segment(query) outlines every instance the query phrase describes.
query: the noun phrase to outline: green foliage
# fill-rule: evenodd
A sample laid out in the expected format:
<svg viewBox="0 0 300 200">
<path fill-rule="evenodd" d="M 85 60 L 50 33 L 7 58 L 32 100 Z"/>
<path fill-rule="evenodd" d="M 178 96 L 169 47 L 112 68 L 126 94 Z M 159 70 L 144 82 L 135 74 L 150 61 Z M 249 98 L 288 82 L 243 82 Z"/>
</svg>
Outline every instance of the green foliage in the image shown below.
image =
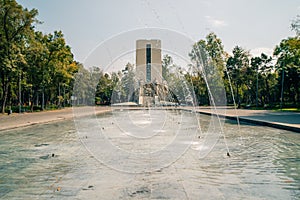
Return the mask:
<svg viewBox="0 0 300 200">
<path fill-rule="evenodd" d="M 74 60 L 71 48 L 67 45 L 62 32 L 58 31 L 46 34 L 36 31 L 34 25 L 39 22 L 36 18 L 39 12 L 35 9 L 29 10 L 21 6 L 14 0 L 0 0 L 0 104 L 2 113 L 12 108 L 15 112 L 26 109 L 31 111 L 58 108 L 70 104 L 73 96 L 73 103 L 80 105 L 108 104 L 129 101 L 136 101 L 139 87 L 135 75 L 135 69 L 133 64 L 128 63 L 122 72 L 108 74 L 103 72 L 98 66 L 89 70 L 85 69 L 82 65 Z M 300 20 L 298 15 L 291 25 L 292 30 L 296 33 L 295 37 L 284 38 L 274 49 L 273 58 L 263 54 L 252 58 L 248 51 L 238 46 L 234 47 L 231 57 L 225 51 L 221 40 L 214 32 L 210 33 L 203 39 L 194 44 L 189 55 L 192 62 L 187 73 L 183 73 L 182 69 L 174 63 L 172 57 L 168 55 L 164 56 L 162 62 L 163 79 L 167 82 L 169 88 L 179 101 L 185 101 L 192 96 L 196 97 L 200 105 L 209 105 L 212 101 L 212 96 L 227 96 L 228 103 L 232 103 L 231 92 L 239 105 L 249 105 L 278 107 L 278 102 L 284 103 L 281 107 L 287 106 L 300 107 L 300 87 L 299 83 L 300 75 Z M 195 92 L 193 94 L 187 93 L 187 88 Z M 222 103 L 214 99 L 218 105 Z"/>
<path fill-rule="evenodd" d="M 300 52 L 299 29 L 299 15 L 296 20 L 292 22 L 292 29 L 296 31 L 296 36 L 287 39 L 283 39 L 279 45 L 274 50 L 274 57 L 270 57 L 263 53 L 257 57 L 252 57 L 248 51 L 238 46 L 234 47 L 231 57 L 224 52 L 221 40 L 213 33 L 208 34 L 205 40 L 201 40 L 194 44 L 189 56 L 194 64 L 190 66 L 189 73 L 184 76 L 193 84 L 195 93 L 200 105 L 210 103 L 210 93 L 213 93 L 222 95 L 222 91 L 220 88 L 225 86 L 228 101 L 229 105 L 233 103 L 232 96 L 240 108 L 243 105 L 253 105 L 260 106 L 264 108 L 271 107 L 277 107 L 280 101 L 282 92 L 283 101 L 288 105 L 300 107 L 300 89 L 299 85 L 300 71 Z M 218 80 L 217 77 L 222 77 L 222 80 Z M 277 60 L 275 66 L 273 59 Z"/>
<path fill-rule="evenodd" d="M 169 74 L 170 69 L 173 65 L 173 60 L 171 56 L 167 54 L 163 56 L 162 65 L 162 76 L 165 81 L 167 79 L 167 75 Z"/>
<path fill-rule="evenodd" d="M 234 95 L 239 107 L 243 98 L 244 90 L 250 89 L 250 84 L 251 86 L 252 81 L 248 79 L 253 75 L 253 73 L 249 67 L 249 52 L 242 48 L 238 46 L 235 46 L 232 52 L 233 56 L 230 56 L 227 61 L 226 65 L 228 74 L 231 78 L 231 82 L 234 86 L 235 91 Z"/>
<path fill-rule="evenodd" d="M 22 74 L 23 68 L 26 63 L 24 56 L 24 52 L 26 48 L 27 40 L 33 33 L 33 29 L 32 24 L 37 21 L 35 18 L 38 12 L 34 8 L 30 11 L 17 4 L 15 0 L 0 0 L 0 52 L 1 92 L 1 101 L 2 113 L 4 113 L 7 103 L 11 104 L 12 98 L 16 96 L 15 90 L 18 83 Z"/>
<path fill-rule="evenodd" d="M 56 31 L 52 34 L 45 35 L 34 30 L 34 24 L 39 22 L 36 18 L 38 12 L 36 9 L 28 10 L 20 5 L 14 0 L 0 0 L 0 70 L 1 74 L 0 78 L 1 82 L 0 94 L 2 113 L 4 113 L 6 107 L 18 104 L 23 105 L 31 105 L 32 112 L 35 107 L 39 107 L 43 110 L 47 105 L 56 104 L 59 106 L 67 104 L 68 98 L 72 92 L 73 76 L 77 71 L 78 67 L 73 58 L 70 47 L 66 45 L 63 35 L 61 31 Z"/>
<path fill-rule="evenodd" d="M 260 57 L 255 57 L 251 58 L 251 67 L 253 71 L 252 81 L 255 83 L 256 87 L 252 86 L 251 99 L 251 100 L 255 99 L 256 108 L 258 106 L 263 106 L 272 104 L 276 100 L 272 97 L 276 96 L 276 91 L 274 87 L 277 84 L 276 79 L 276 75 L 274 72 L 274 67 L 272 64 L 272 57 L 269 57 L 263 53 L 262 53 Z"/>
<path fill-rule="evenodd" d="M 195 92 L 199 104 L 209 104 L 210 102 L 216 105 L 222 105 L 226 102 L 225 92 L 223 86 L 224 85 L 223 80 L 225 65 L 225 52 L 223 48 L 222 41 L 217 37 L 215 33 L 210 33 L 206 36 L 206 40 L 201 40 L 194 44 L 192 49 L 189 55 L 193 63 L 190 69 L 190 73 L 192 73 L 187 76 L 195 76 L 189 78 L 192 82 Z M 217 97 L 215 96 L 222 97 L 213 99 L 212 97 Z"/>
<path fill-rule="evenodd" d="M 209 105 L 213 103 L 217 105 L 225 104 L 224 99 L 212 98 L 213 97 L 227 97 L 229 104 L 233 104 L 232 96 L 239 107 L 245 106 L 250 107 L 254 105 L 261 108 L 279 108 L 280 94 L 282 75 L 284 75 L 284 97 L 286 105 L 299 106 L 300 98 L 300 93 L 298 81 L 300 77 L 300 71 L 299 67 L 300 57 L 300 50 L 299 36 L 282 40 L 280 44 L 274 50 L 274 58 L 263 53 L 259 56 L 253 58 L 250 54 L 249 51 L 239 46 L 234 47 L 231 56 L 225 52 L 221 40 L 213 33 L 209 33 L 204 40 L 200 40 L 194 44 L 189 55 L 193 64 L 189 66 L 188 72 L 184 73 L 182 69 L 174 63 L 171 55 L 164 55 L 162 62 L 163 79 L 168 84 L 168 89 L 174 93 L 180 102 L 185 102 L 191 96 L 195 96 L 199 105 Z M 127 100 L 133 100 L 125 94 L 130 94 L 134 96 L 137 88 L 132 65 L 129 65 L 124 72 L 118 75 L 119 79 L 115 82 L 112 78 L 104 77 L 100 80 L 98 88 L 97 100 L 106 99 L 111 95 L 119 98 L 121 103 Z M 195 94 L 191 94 L 187 93 L 187 88 Z M 292 27 L 297 28 L 296 22 Z M 275 65 L 274 59 L 278 58 Z M 107 91 L 113 90 L 112 94 Z"/>
<path fill-rule="evenodd" d="M 95 103 L 95 89 L 97 85 L 102 72 L 99 67 L 94 67 L 89 70 L 85 69 L 82 64 L 77 65 L 79 66 L 78 73 L 75 74 L 74 79 L 75 79 L 74 86 L 72 91 L 72 95 L 76 98 L 73 102 L 73 105 L 94 105 Z"/>
<path fill-rule="evenodd" d="M 110 105 L 111 101 L 112 94 L 114 89 L 115 89 L 117 82 L 118 84 L 119 79 L 115 73 L 110 74 L 101 72 L 98 84 L 96 88 L 96 100 L 95 100 L 97 105 Z"/>
<path fill-rule="evenodd" d="M 289 101 L 287 102 L 292 102 L 296 105 L 300 106 L 300 87 L 299 83 L 300 73 L 300 37 L 296 36 L 297 37 L 290 37 L 281 41 L 279 45 L 277 45 L 274 51 L 274 55 L 278 58 L 275 67 L 278 72 L 279 78 L 280 87 L 282 88 L 281 93 L 282 98 L 282 102 Z"/>
<path fill-rule="evenodd" d="M 291 29 L 295 31 L 296 32 L 296 36 L 299 37 L 300 37 L 300 15 L 297 15 L 296 19 L 294 20 L 293 21 L 291 25 Z"/>
<path fill-rule="evenodd" d="M 123 70 L 123 74 L 120 79 L 120 80 L 116 85 L 116 92 L 120 94 L 120 97 L 118 94 L 119 101 L 122 102 L 128 102 L 133 101 L 131 102 L 136 102 L 138 98 L 137 96 L 138 94 L 137 90 L 139 89 L 138 81 L 136 80 L 135 73 L 135 69 L 133 64 L 129 63 L 127 63 L 125 67 L 125 70 Z M 117 95 L 113 95 L 116 97 L 117 97 Z"/>
</svg>

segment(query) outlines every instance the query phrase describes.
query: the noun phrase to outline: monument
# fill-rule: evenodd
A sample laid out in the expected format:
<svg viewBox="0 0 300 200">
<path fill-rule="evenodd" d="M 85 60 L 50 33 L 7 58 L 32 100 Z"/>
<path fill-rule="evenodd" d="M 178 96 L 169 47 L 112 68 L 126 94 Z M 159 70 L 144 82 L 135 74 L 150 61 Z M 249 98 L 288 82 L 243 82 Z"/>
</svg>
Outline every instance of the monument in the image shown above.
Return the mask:
<svg viewBox="0 0 300 200">
<path fill-rule="evenodd" d="M 157 39 L 153 39 L 149 40 L 136 40 L 136 76 L 139 83 L 138 100 L 138 104 L 142 106 L 155 106 L 170 105 L 171 102 L 174 102 L 174 96 L 168 89 L 168 87 L 162 75 L 161 41 Z"/>
<path fill-rule="evenodd" d="M 136 43 L 136 73 L 138 80 L 142 81 L 145 83 L 162 83 L 162 71 L 161 50 L 161 42 L 162 41 L 153 39 L 151 40 L 137 40 Z"/>
</svg>

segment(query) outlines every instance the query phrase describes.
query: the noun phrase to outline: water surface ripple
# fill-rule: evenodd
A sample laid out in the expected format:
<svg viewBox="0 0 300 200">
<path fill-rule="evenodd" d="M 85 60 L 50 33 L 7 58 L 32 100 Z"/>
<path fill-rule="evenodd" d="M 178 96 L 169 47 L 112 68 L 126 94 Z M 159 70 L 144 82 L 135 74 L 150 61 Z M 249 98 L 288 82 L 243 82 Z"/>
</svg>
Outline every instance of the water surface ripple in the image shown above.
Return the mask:
<svg viewBox="0 0 300 200">
<path fill-rule="evenodd" d="M 48 199 L 52 198 L 63 199 L 299 199 L 300 193 L 300 134 L 287 131 L 247 124 L 242 124 L 239 131 L 235 122 L 227 121 L 224 127 L 228 147 L 230 151 L 230 157 L 226 156 L 227 150 L 222 136 L 209 154 L 203 158 L 199 158 L 201 141 L 210 121 L 210 116 L 200 116 L 199 117 L 202 132 L 197 133 L 193 141 L 181 141 L 183 142 L 192 142 L 187 151 L 172 164 L 166 167 L 152 172 L 138 173 L 129 173 L 116 170 L 101 163 L 83 147 L 77 133 L 73 121 L 67 121 L 34 126 L 0 132 L 0 199 Z M 128 140 L 121 140 L 125 135 L 118 135 L 114 132 L 110 134 L 109 130 L 117 130 L 111 122 L 109 128 L 107 124 L 108 139 L 113 137 L 113 143 L 128 151 L 139 152 L 141 148 L 136 142 L 132 143 Z M 167 129 L 163 130 L 157 129 L 152 133 L 162 142 L 168 142 L 170 134 L 166 133 L 167 130 L 172 131 L 172 125 L 166 124 Z M 110 124 L 108 115 L 99 115 L 97 120 Z M 130 162 L 123 157 L 116 161 L 120 164 Z M 150 166 L 156 158 L 145 158 Z M 139 126 L 147 126 L 148 124 L 140 119 Z M 176 113 L 169 112 L 168 117 L 176 118 Z M 142 137 L 144 148 L 147 137 Z M 126 128 L 126 124 L 122 124 L 122 129 Z M 153 149 L 160 148 L 161 143 Z M 188 124 L 190 128 L 196 124 Z"/>
</svg>

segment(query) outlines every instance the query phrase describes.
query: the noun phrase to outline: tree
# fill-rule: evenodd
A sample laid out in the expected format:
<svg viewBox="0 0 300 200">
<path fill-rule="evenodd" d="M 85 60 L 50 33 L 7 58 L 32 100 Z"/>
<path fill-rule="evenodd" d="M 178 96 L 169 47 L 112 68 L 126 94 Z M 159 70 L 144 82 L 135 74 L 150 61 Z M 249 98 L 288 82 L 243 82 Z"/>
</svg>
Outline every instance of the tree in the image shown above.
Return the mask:
<svg viewBox="0 0 300 200">
<path fill-rule="evenodd" d="M 121 97 L 123 102 L 136 101 L 137 101 L 138 98 L 137 97 L 138 94 L 136 90 L 139 88 L 138 83 L 135 76 L 135 70 L 134 65 L 128 62 L 125 67 L 125 69 L 123 72 L 123 78 L 122 76 L 120 83 L 119 81 L 119 86 L 121 86 L 120 90 L 122 95 Z"/>
<path fill-rule="evenodd" d="M 258 107 L 259 102 L 259 98 L 260 96 L 260 101 L 262 105 L 265 105 L 271 102 L 271 95 L 273 92 L 270 85 L 274 85 L 273 66 L 271 62 L 272 61 L 272 57 L 263 53 L 259 56 L 251 58 L 251 66 L 256 75 L 256 81 L 255 79 L 256 85 L 255 97 L 256 101 L 256 107 Z"/>
<path fill-rule="evenodd" d="M 293 21 L 291 25 L 291 29 L 295 31 L 296 32 L 296 36 L 299 37 L 300 37 L 300 15 L 297 15 L 296 19 L 294 20 Z"/>
<path fill-rule="evenodd" d="M 81 64 L 77 64 L 79 68 L 77 73 L 74 76 L 74 84 L 72 92 L 74 99 L 72 103 L 74 107 L 74 105 L 95 105 L 96 89 L 99 82 L 99 78 L 100 78 L 102 72 L 100 68 L 95 66 L 89 69 L 83 68 L 85 67 Z"/>
<path fill-rule="evenodd" d="M 41 94 L 41 109 L 44 110 L 44 106 L 48 106 L 46 102 L 56 102 L 57 106 L 65 105 L 66 99 L 70 98 L 71 85 L 74 78 L 74 73 L 76 73 L 78 69 L 78 65 L 74 60 L 70 47 L 66 44 L 61 31 L 55 31 L 54 34 L 49 34 L 45 35 L 40 32 L 35 32 L 35 35 L 31 39 L 28 45 L 26 58 L 27 60 L 27 68 L 28 84 L 31 85 L 30 97 L 31 110 L 33 110 L 33 106 L 39 103 L 39 97 Z"/>
<path fill-rule="evenodd" d="M 57 98 L 57 104 L 60 108 L 63 100 L 65 100 L 65 96 L 64 92 L 63 92 L 73 78 L 73 74 L 77 71 L 77 67 L 74 61 L 70 46 L 66 45 L 64 37 L 61 31 L 55 31 L 54 34 L 48 34 L 48 38 L 47 47 L 49 52 L 46 65 L 49 71 L 50 77 L 52 78 L 51 82 L 46 83 L 50 88 L 50 94 L 56 94 L 56 96 L 52 96 L 52 98 Z"/>
<path fill-rule="evenodd" d="M 279 79 L 281 90 L 281 108 L 284 101 L 285 94 L 287 94 L 287 100 L 292 102 L 295 106 L 300 100 L 299 77 L 300 79 L 300 39 L 297 35 L 296 37 L 290 37 L 281 41 L 279 45 L 277 45 L 275 49 L 273 54 L 277 57 L 277 61 L 275 67 L 279 74 Z"/>
<path fill-rule="evenodd" d="M 173 60 L 171 56 L 167 54 L 163 56 L 162 65 L 162 76 L 164 80 L 166 80 L 169 73 L 170 68 L 173 66 Z"/>
<path fill-rule="evenodd" d="M 99 82 L 97 86 L 96 93 L 96 104 L 107 105 L 109 105 L 111 102 L 112 94 L 118 81 L 118 77 L 117 77 L 116 73 L 108 74 L 110 73 L 103 73 L 101 70 Z"/>
<path fill-rule="evenodd" d="M 235 87 L 235 95 L 238 103 L 238 107 L 240 107 L 240 104 L 242 100 L 241 96 L 243 90 L 240 89 L 243 87 L 244 76 L 245 75 L 249 66 L 249 52 L 238 46 L 235 46 L 232 52 L 233 54 L 234 55 L 229 57 L 226 64 L 227 70 Z"/>
<path fill-rule="evenodd" d="M 210 97 L 214 104 L 219 105 L 225 105 L 226 98 L 223 79 L 224 75 L 225 63 L 225 52 L 222 43 L 221 39 L 218 38 L 214 32 L 207 34 L 206 40 L 201 40 L 194 44 L 192 50 L 189 55 L 194 65 L 190 71 L 195 76 L 200 76 L 191 79 L 193 82 L 195 93 L 199 102 L 205 104 L 210 101 L 207 99 Z M 203 95 L 208 97 L 203 99 Z M 201 95 L 197 93 L 201 91 Z M 211 97 L 218 97 L 214 99 Z"/>
<path fill-rule="evenodd" d="M 7 105 L 14 106 L 18 104 L 21 112 L 21 106 L 26 103 L 31 104 L 31 111 L 34 105 L 41 105 L 42 111 L 45 105 L 55 102 L 58 106 L 65 105 L 67 99 L 70 97 L 72 84 L 74 79 L 73 75 L 77 72 L 78 66 L 74 59 L 70 48 L 66 43 L 63 35 L 61 31 L 56 31 L 52 34 L 44 34 L 34 30 L 34 24 L 40 22 L 35 18 L 38 13 L 36 9 L 29 10 L 21 6 L 14 0 L 0 0 L 0 79 L 0 104 L 2 113 L 4 113 Z"/>
<path fill-rule="evenodd" d="M 1 100 L 2 113 L 4 113 L 6 105 L 11 99 L 11 90 L 13 86 L 12 83 L 16 81 L 21 75 L 22 69 L 19 68 L 20 64 L 24 64 L 24 56 L 22 50 L 26 44 L 26 39 L 29 35 L 33 34 L 33 28 L 32 24 L 37 21 L 35 18 L 38 13 L 36 9 L 29 10 L 25 9 L 14 0 L 0 0 L 0 52 L 0 65 L 2 93 Z"/>
<path fill-rule="evenodd" d="M 214 65 L 217 67 L 220 78 L 224 76 L 223 73 L 225 69 L 225 53 L 223 45 L 221 39 L 217 37 L 217 36 L 215 33 L 211 32 L 206 37 L 206 49 L 208 53 L 208 54 L 212 60 Z"/>
<path fill-rule="evenodd" d="M 49 52 L 47 46 L 47 36 L 42 34 L 41 32 L 35 32 L 34 36 L 30 38 L 29 45 L 28 45 L 26 58 L 27 62 L 27 67 L 26 71 L 27 75 L 27 83 L 29 87 L 28 95 L 29 95 L 28 101 L 31 106 L 31 111 L 33 111 L 34 101 L 38 102 L 38 93 L 42 91 L 42 109 L 44 109 L 44 93 L 47 81 L 48 82 L 50 82 L 51 77 L 50 76 L 49 71 L 46 66 Z"/>
</svg>

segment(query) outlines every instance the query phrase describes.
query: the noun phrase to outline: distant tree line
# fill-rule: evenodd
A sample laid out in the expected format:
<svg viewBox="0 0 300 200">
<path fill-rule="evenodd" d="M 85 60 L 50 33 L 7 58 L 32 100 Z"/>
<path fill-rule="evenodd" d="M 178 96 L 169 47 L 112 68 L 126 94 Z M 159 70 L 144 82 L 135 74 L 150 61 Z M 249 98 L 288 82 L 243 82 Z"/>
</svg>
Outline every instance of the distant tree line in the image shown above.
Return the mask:
<svg viewBox="0 0 300 200">
<path fill-rule="evenodd" d="M 182 76 L 188 82 L 188 87 L 192 87 L 198 105 L 211 105 L 210 92 L 217 94 L 222 94 L 222 87 L 228 104 L 240 107 L 258 107 L 267 108 L 300 107 L 300 26 L 300 16 L 297 17 L 290 26 L 296 32 L 295 36 L 284 39 L 275 47 L 272 56 L 263 53 L 259 56 L 251 56 L 250 51 L 236 45 L 230 53 L 225 52 L 221 39 L 213 32 L 209 33 L 206 38 L 199 41 L 194 44 L 189 55 L 192 63 L 187 71 L 174 63 L 172 57 L 168 55 L 164 55 L 162 62 L 163 79 L 167 81 L 170 87 L 180 100 L 188 97 L 182 86 Z M 118 72 L 111 75 L 101 73 L 100 83 L 97 87 L 96 94 L 97 102 L 109 104 L 109 100 L 115 90 L 124 97 L 123 101 L 129 93 L 126 89 L 129 83 L 134 89 L 134 77 L 133 66 L 129 63 L 126 67 L 125 73 Z M 212 85 L 211 91 L 208 90 L 208 85 Z"/>
<path fill-rule="evenodd" d="M 77 74 L 75 74 L 75 80 L 73 93 L 76 98 L 77 99 L 73 101 L 73 105 L 109 105 L 112 103 L 117 103 L 133 101 L 136 99 L 137 91 L 138 87 L 138 83 L 135 77 L 135 69 L 132 63 L 127 63 L 124 69 L 121 71 L 109 73 L 105 73 L 100 67 L 93 67 L 90 69 L 83 68 L 82 64 Z"/>
<path fill-rule="evenodd" d="M 194 44 L 189 55 L 192 63 L 187 70 L 175 64 L 171 56 L 167 55 L 163 55 L 162 66 L 162 75 L 168 86 L 181 102 L 187 103 L 194 96 L 198 105 L 211 105 L 211 93 L 225 97 L 227 104 L 239 107 L 261 107 L 265 108 L 288 107 L 300 107 L 300 91 L 299 87 L 300 69 L 300 54 L 299 17 L 292 23 L 292 27 L 296 32 L 296 36 L 283 39 L 274 49 L 273 55 L 269 56 L 263 53 L 259 56 L 252 57 L 249 51 L 239 46 L 234 47 L 231 54 L 225 52 L 221 39 L 213 32 L 208 34 L 205 39 L 199 41 Z M 135 66 L 129 62 L 122 71 L 109 73 L 105 73 L 98 67 L 94 67 L 89 71 L 82 67 L 77 77 L 83 77 L 82 81 L 77 81 L 74 93 L 77 98 L 76 104 L 102 105 L 130 101 L 136 101 L 137 98 L 138 80 L 135 80 Z M 193 90 L 193 95 L 187 92 Z"/>
<path fill-rule="evenodd" d="M 236 103 L 239 108 L 242 105 L 246 106 L 267 107 L 300 107 L 300 34 L 300 15 L 295 19 L 290 27 L 296 32 L 296 36 L 284 39 L 274 48 L 273 55 L 269 56 L 263 53 L 259 56 L 252 57 L 248 51 L 239 46 L 234 47 L 231 54 L 225 53 L 221 40 L 213 33 L 209 33 L 205 39 L 195 43 L 189 55 L 192 61 L 196 61 L 199 57 L 199 49 L 204 49 L 209 58 L 209 62 L 215 66 L 217 70 L 214 74 L 218 74 L 218 77 L 222 77 L 221 83 L 214 79 L 216 85 L 222 83 L 225 87 L 228 104 Z M 205 80 L 202 73 L 195 73 L 195 70 L 191 70 L 191 72 L 186 74 L 193 84 L 196 96 L 200 105 L 208 105 L 210 102 Z M 200 63 L 194 62 L 197 66 Z M 201 55 L 203 60 L 205 56 Z"/>
<path fill-rule="evenodd" d="M 72 103 L 79 105 L 107 105 L 120 102 L 137 100 L 138 82 L 135 78 L 134 65 L 130 63 L 126 65 L 124 70 L 118 72 L 106 73 L 96 66 L 91 69 L 85 69 L 83 65 L 75 61 L 70 47 L 66 44 L 62 31 L 45 34 L 35 30 L 35 25 L 40 23 L 36 18 L 38 13 L 36 9 L 29 10 L 21 6 L 14 0 L 0 0 L 0 104 L 2 113 L 12 109 L 17 113 L 25 109 L 32 111 L 36 109 L 41 110 L 66 106 Z M 269 56 L 263 53 L 259 56 L 252 57 L 249 51 L 239 46 L 234 47 L 231 53 L 225 52 L 221 39 L 213 32 L 208 34 L 205 39 L 200 40 L 194 44 L 189 54 L 192 63 L 186 71 L 174 63 L 172 57 L 165 54 L 162 61 L 163 79 L 169 83 L 169 88 L 177 96 L 178 100 L 191 99 L 193 95 L 197 100 L 197 105 L 211 105 L 210 93 L 224 94 L 228 104 L 240 107 L 244 106 L 269 107 L 283 107 L 287 106 L 300 107 L 300 19 L 298 15 L 291 25 L 292 30 L 296 32 L 296 36 L 283 39 L 274 49 L 273 55 Z M 187 93 L 186 87 L 194 93 Z M 187 81 L 182 83 L 183 78 Z"/>
</svg>

